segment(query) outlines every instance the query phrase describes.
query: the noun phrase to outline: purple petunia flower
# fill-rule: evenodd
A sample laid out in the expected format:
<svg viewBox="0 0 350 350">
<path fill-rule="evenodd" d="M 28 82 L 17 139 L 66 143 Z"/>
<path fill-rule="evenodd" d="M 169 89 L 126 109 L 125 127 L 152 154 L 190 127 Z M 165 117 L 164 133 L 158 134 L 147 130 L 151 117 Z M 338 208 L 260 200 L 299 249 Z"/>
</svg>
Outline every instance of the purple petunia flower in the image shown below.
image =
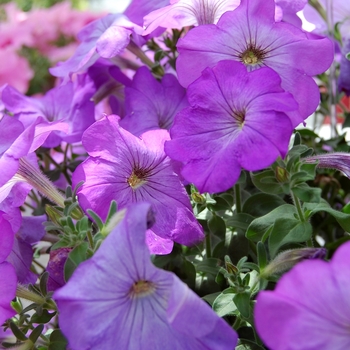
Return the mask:
<svg viewBox="0 0 350 350">
<path fill-rule="evenodd" d="M 83 72 L 101 57 L 106 58 L 111 58 L 116 56 L 123 52 L 130 42 L 130 36 L 134 33 L 142 34 L 143 29 L 130 21 L 124 16 L 120 14 L 108 14 L 107 16 L 92 22 L 83 28 L 78 35 L 78 39 L 82 42 L 78 47 L 74 55 L 66 61 L 53 68 L 49 69 L 51 74 L 58 77 L 67 77 L 73 73 L 79 73 Z"/>
<path fill-rule="evenodd" d="M 261 338 L 270 349 L 279 350 L 287 350 L 350 349 L 350 339 L 349 335 L 350 323 L 350 304 L 349 300 L 350 284 L 350 242 L 346 242 L 338 249 L 330 262 L 318 260 L 309 260 L 301 262 L 280 279 L 274 291 L 263 291 L 259 293 L 254 311 L 256 328 Z"/>
<path fill-rule="evenodd" d="M 10 304 L 11 300 L 15 297 L 17 281 L 15 270 L 11 264 L 5 261 L 8 255 L 11 251 L 14 239 L 14 233 L 9 222 L 4 218 L 4 213 L 0 211 L 0 225 L 1 229 L 0 240 L 0 326 L 7 319 L 15 315 L 16 312 L 11 308 Z"/>
<path fill-rule="evenodd" d="M 318 87 L 311 76 L 324 72 L 331 64 L 333 60 L 333 44 L 329 39 L 325 38 L 310 40 L 308 35 L 300 29 L 290 24 L 282 22 L 276 23 L 274 19 L 275 9 L 275 2 L 271 0 L 260 1 L 252 0 L 243 0 L 236 10 L 227 12 L 221 17 L 217 25 L 205 25 L 194 28 L 183 38 L 179 40 L 178 46 L 179 56 L 177 60 L 177 71 L 180 83 L 186 87 L 197 78 L 206 67 L 212 67 L 222 60 L 234 60 L 244 63 L 249 71 L 268 66 L 275 70 L 280 76 L 282 80 L 282 88 L 291 93 L 299 105 L 299 111 L 303 119 L 312 114 L 318 106 L 320 96 Z"/>
<path fill-rule="evenodd" d="M 340 65 L 340 71 L 338 79 L 338 87 L 339 91 L 343 91 L 347 96 L 350 96 L 350 60 L 345 56 L 350 53 L 350 36 L 349 38 L 345 40 L 342 50 L 342 53 Z"/>
<path fill-rule="evenodd" d="M 55 292 L 53 298 L 58 304 L 60 328 L 69 341 L 70 348 L 74 350 L 87 349 L 156 349 L 171 350 L 234 349 L 237 341 L 237 336 L 234 330 L 214 313 L 209 306 L 196 295 L 174 274 L 157 268 L 150 262 L 150 255 L 145 240 L 146 223 L 150 205 L 146 203 L 139 203 L 127 208 L 125 218 L 107 237 L 93 257 L 79 265 L 66 285 Z"/>
<path fill-rule="evenodd" d="M 31 270 L 31 266 L 33 258 L 33 252 L 32 245 L 41 240 L 45 233 L 45 229 L 43 223 L 46 219 L 46 214 L 41 216 L 27 216 L 23 217 L 21 226 L 14 239 L 12 250 L 6 260 L 15 268 L 16 273 L 19 283 L 24 284 L 35 283 L 38 277 Z"/>
<path fill-rule="evenodd" d="M 223 13 L 234 10 L 240 4 L 240 0 L 172 0 L 169 5 L 153 11 L 144 17 L 144 24 L 145 28 L 144 35 L 151 33 L 154 30 L 159 27 L 180 29 L 184 27 L 194 25 L 196 26 L 206 24 L 217 23 Z"/>
<path fill-rule="evenodd" d="M 95 92 L 95 88 L 92 80 L 86 75 L 81 74 L 77 76 L 75 82 L 69 82 L 52 89 L 46 93 L 46 95 L 40 98 L 28 97 L 22 94 L 10 86 L 6 86 L 2 94 L 2 100 L 7 109 L 27 127 L 39 117 L 44 117 L 47 122 L 60 121 L 65 122 L 69 125 L 69 129 L 68 133 L 56 132 L 51 133 L 43 145 L 43 147 L 55 147 L 59 145 L 62 140 L 69 143 L 80 142 L 83 131 L 95 121 L 95 107 L 91 99 Z"/>
<path fill-rule="evenodd" d="M 169 130 L 173 123 L 174 117 L 178 111 L 188 106 L 186 95 L 186 91 L 178 82 L 177 78 L 171 74 L 165 74 L 160 83 L 155 79 L 147 67 L 141 67 L 136 73 L 133 79 L 131 86 L 126 88 L 125 92 L 126 98 L 126 116 L 120 121 L 120 125 L 127 130 L 137 136 L 139 136 L 147 131 L 161 128 Z"/>
<path fill-rule="evenodd" d="M 154 130 L 143 134 L 141 139 L 131 134 L 119 126 L 117 117 L 112 115 L 102 119 L 94 124 L 84 133 L 82 142 L 90 157 L 79 166 L 73 175 L 73 187 L 82 180 L 86 181 L 78 191 L 79 202 L 85 210 L 90 209 L 94 210 L 105 220 L 111 200 L 116 200 L 120 209 L 132 203 L 143 201 L 147 201 L 151 203 L 156 216 L 156 224 L 148 231 L 147 240 L 152 253 L 165 254 L 171 252 L 173 241 L 187 245 L 192 245 L 203 239 L 202 228 L 194 217 L 188 195 L 179 178 L 174 172 L 170 158 L 166 156 L 163 149 L 165 140 L 169 139 L 169 133 L 164 130 Z"/>
<path fill-rule="evenodd" d="M 214 69 L 207 68 L 199 79 L 189 86 L 187 93 L 190 106 L 179 113 L 175 118 L 174 124 L 170 132 L 172 140 L 165 143 L 165 152 L 174 160 L 181 161 L 184 165 L 181 173 L 186 180 L 195 184 L 201 192 L 207 191 L 212 193 L 224 191 L 232 187 L 240 175 L 241 167 L 250 171 L 260 170 L 270 165 L 280 156 L 284 156 L 288 149 L 288 145 L 293 128 L 289 114 L 297 109 L 297 105 L 292 96 L 281 88 L 279 75 L 269 68 L 263 68 L 248 73 L 242 63 L 231 61 L 221 61 Z M 235 75 L 226 75 L 230 71 L 235 71 Z"/>
</svg>

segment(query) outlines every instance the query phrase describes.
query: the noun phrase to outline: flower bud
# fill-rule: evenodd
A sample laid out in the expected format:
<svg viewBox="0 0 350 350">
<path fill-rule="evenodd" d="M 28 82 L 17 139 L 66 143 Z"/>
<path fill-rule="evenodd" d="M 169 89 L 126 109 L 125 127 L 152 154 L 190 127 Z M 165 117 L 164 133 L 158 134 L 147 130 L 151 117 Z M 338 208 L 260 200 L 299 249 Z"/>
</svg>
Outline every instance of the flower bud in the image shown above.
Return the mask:
<svg viewBox="0 0 350 350">
<path fill-rule="evenodd" d="M 324 248 L 301 248 L 299 249 L 294 249 L 285 251 L 281 253 L 277 256 L 267 265 L 265 269 L 263 269 L 260 275 L 262 278 L 266 278 L 271 275 L 277 275 L 285 272 L 290 269 L 295 265 L 303 260 L 310 259 L 324 259 L 328 251 Z"/>
</svg>

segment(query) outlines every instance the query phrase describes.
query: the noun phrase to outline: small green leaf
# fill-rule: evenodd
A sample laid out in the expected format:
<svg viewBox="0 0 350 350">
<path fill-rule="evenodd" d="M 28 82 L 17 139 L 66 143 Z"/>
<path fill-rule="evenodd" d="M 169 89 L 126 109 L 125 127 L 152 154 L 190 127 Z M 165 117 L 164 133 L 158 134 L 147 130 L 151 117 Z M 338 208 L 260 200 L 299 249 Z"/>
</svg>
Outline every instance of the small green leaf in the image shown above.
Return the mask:
<svg viewBox="0 0 350 350">
<path fill-rule="evenodd" d="M 215 300 L 212 307 L 214 311 L 219 315 L 217 316 L 223 317 L 227 315 L 234 315 L 237 311 L 237 307 L 233 301 L 233 297 L 236 295 L 232 293 L 224 294 L 226 293 L 221 293 Z"/>
<path fill-rule="evenodd" d="M 239 214 L 234 214 L 227 219 L 226 222 L 227 226 L 229 226 L 238 229 L 247 230 L 247 229 L 250 224 L 254 219 L 254 217 L 248 214 L 244 213 L 237 213 Z"/>
<path fill-rule="evenodd" d="M 60 330 L 55 330 L 51 333 L 50 338 L 50 343 L 48 349 L 49 350 L 66 350 L 67 348 L 68 343 L 66 339 L 63 335 Z"/>
<path fill-rule="evenodd" d="M 258 263 L 260 270 L 263 270 L 267 265 L 268 261 L 267 257 L 267 253 L 264 245 L 260 240 L 257 244 L 257 253 Z"/>
<path fill-rule="evenodd" d="M 276 195 L 264 193 L 257 193 L 248 198 L 245 202 L 243 206 L 243 212 L 251 215 L 255 217 L 259 217 L 265 215 L 276 208 L 287 203 L 280 197 Z"/>
<path fill-rule="evenodd" d="M 250 294 L 248 293 L 239 293 L 234 296 L 233 300 L 237 308 L 241 315 L 245 318 L 249 318 L 250 316 Z"/>
<path fill-rule="evenodd" d="M 86 260 L 87 260 L 87 251 L 89 247 L 88 243 L 86 242 L 82 242 L 81 244 L 77 246 L 70 252 L 66 261 L 64 269 L 64 273 L 65 281 L 68 281 L 74 271 L 80 263 Z"/>
<path fill-rule="evenodd" d="M 49 313 L 48 310 L 44 309 L 43 309 L 41 314 L 40 316 L 36 313 L 35 312 L 31 318 L 31 322 L 34 323 L 45 324 L 49 322 L 56 314 L 56 312 Z"/>
<path fill-rule="evenodd" d="M 296 214 L 296 210 L 294 206 L 289 204 L 285 204 L 278 207 L 269 213 L 252 221 L 247 230 L 246 237 L 250 240 L 256 242 L 260 241 L 264 241 L 262 238 L 267 231 L 272 227 L 277 219 L 282 219 L 286 220 L 291 219 L 295 219 L 294 214 Z"/>
<path fill-rule="evenodd" d="M 205 260 L 200 262 L 195 265 L 197 273 L 198 272 L 204 272 L 204 273 L 212 275 L 215 278 L 220 268 L 218 265 L 218 259 L 213 258 L 209 258 Z"/>
<path fill-rule="evenodd" d="M 345 231 L 350 232 L 350 215 L 336 210 L 331 208 L 327 201 L 323 199 L 321 199 L 320 203 L 317 204 L 313 203 L 306 203 L 305 202 L 304 207 L 306 210 L 310 210 L 310 216 L 320 211 L 322 211 L 326 212 L 334 217 L 340 225 Z"/>
<path fill-rule="evenodd" d="M 29 338 L 33 343 L 34 345 L 41 334 L 44 328 L 44 325 L 42 324 L 40 325 L 38 325 L 31 333 L 29 337 Z"/>
<path fill-rule="evenodd" d="M 256 173 L 251 173 L 251 178 L 253 183 L 257 188 L 263 192 L 271 194 L 281 194 L 285 193 L 285 194 L 289 193 L 289 184 L 287 183 L 282 183 L 278 182 L 277 177 L 276 179 L 275 172 L 271 169 L 263 171 Z"/>
<path fill-rule="evenodd" d="M 27 338 L 25 334 L 19 329 L 15 323 L 11 322 L 10 321 L 10 326 L 11 330 L 14 335 L 18 340 L 23 341 L 27 340 Z"/>
<path fill-rule="evenodd" d="M 271 258 L 275 256 L 279 248 L 286 244 L 290 243 L 305 242 L 312 237 L 312 225 L 308 222 L 301 222 L 296 219 L 287 219 L 289 220 L 281 219 L 277 219 L 270 234 L 268 244 Z"/>
<path fill-rule="evenodd" d="M 225 238 L 226 230 L 226 226 L 224 220 L 220 217 L 216 215 L 213 215 L 208 221 L 208 227 L 211 233 L 223 239 Z"/>
<path fill-rule="evenodd" d="M 304 202 L 313 203 L 319 203 L 321 199 L 321 192 L 322 192 L 321 188 L 314 188 L 307 185 L 306 183 L 303 183 L 296 186 L 291 189 L 294 194 L 301 200 Z"/>
</svg>

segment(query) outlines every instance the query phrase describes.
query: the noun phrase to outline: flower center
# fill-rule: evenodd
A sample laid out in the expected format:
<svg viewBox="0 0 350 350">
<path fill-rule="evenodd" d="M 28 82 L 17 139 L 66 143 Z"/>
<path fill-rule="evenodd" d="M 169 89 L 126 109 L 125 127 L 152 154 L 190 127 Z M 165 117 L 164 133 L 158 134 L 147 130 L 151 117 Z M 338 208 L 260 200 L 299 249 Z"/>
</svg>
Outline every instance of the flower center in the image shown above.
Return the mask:
<svg viewBox="0 0 350 350">
<path fill-rule="evenodd" d="M 254 44 L 250 43 L 244 52 L 239 55 L 240 60 L 246 65 L 250 65 L 254 66 L 261 63 L 264 59 L 266 55 L 264 51 L 258 48 L 256 48 Z"/>
<path fill-rule="evenodd" d="M 243 110 L 239 110 L 237 111 L 233 111 L 232 117 L 233 115 L 233 117 L 241 128 L 243 127 L 245 120 L 246 112 Z"/>
<path fill-rule="evenodd" d="M 143 297 L 153 293 L 156 289 L 156 287 L 154 283 L 146 280 L 139 280 L 134 283 L 130 289 L 130 292 L 129 292 L 132 297 Z"/>
<path fill-rule="evenodd" d="M 136 189 L 140 187 L 144 184 L 148 182 L 146 180 L 147 176 L 147 172 L 141 169 L 136 169 L 138 168 L 134 169 L 127 181 L 130 187 L 135 190 Z"/>
</svg>

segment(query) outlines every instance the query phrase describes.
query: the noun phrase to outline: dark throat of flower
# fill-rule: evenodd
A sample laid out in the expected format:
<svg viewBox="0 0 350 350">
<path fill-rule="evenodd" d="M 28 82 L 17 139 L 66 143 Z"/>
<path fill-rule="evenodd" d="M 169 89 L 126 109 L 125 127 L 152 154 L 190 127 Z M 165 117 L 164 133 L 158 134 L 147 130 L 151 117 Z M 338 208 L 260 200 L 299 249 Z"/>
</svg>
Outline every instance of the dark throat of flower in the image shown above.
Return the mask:
<svg viewBox="0 0 350 350">
<path fill-rule="evenodd" d="M 240 61 L 246 65 L 251 66 L 261 65 L 263 61 L 266 56 L 266 52 L 261 48 L 257 47 L 254 43 L 249 43 L 246 48 L 239 56 Z"/>
<path fill-rule="evenodd" d="M 232 113 L 232 115 L 235 121 L 238 126 L 238 127 L 243 128 L 245 120 L 246 112 L 245 110 L 234 110 Z"/>
<path fill-rule="evenodd" d="M 146 296 L 154 293 L 156 289 L 156 287 L 154 283 L 146 280 L 141 280 L 134 282 L 129 291 L 129 295 L 133 298 L 138 298 Z"/>
<path fill-rule="evenodd" d="M 135 190 L 140 187 L 146 183 L 147 183 L 148 171 L 144 169 L 138 168 L 134 168 L 131 174 L 127 180 L 127 182 L 131 188 Z"/>
</svg>

